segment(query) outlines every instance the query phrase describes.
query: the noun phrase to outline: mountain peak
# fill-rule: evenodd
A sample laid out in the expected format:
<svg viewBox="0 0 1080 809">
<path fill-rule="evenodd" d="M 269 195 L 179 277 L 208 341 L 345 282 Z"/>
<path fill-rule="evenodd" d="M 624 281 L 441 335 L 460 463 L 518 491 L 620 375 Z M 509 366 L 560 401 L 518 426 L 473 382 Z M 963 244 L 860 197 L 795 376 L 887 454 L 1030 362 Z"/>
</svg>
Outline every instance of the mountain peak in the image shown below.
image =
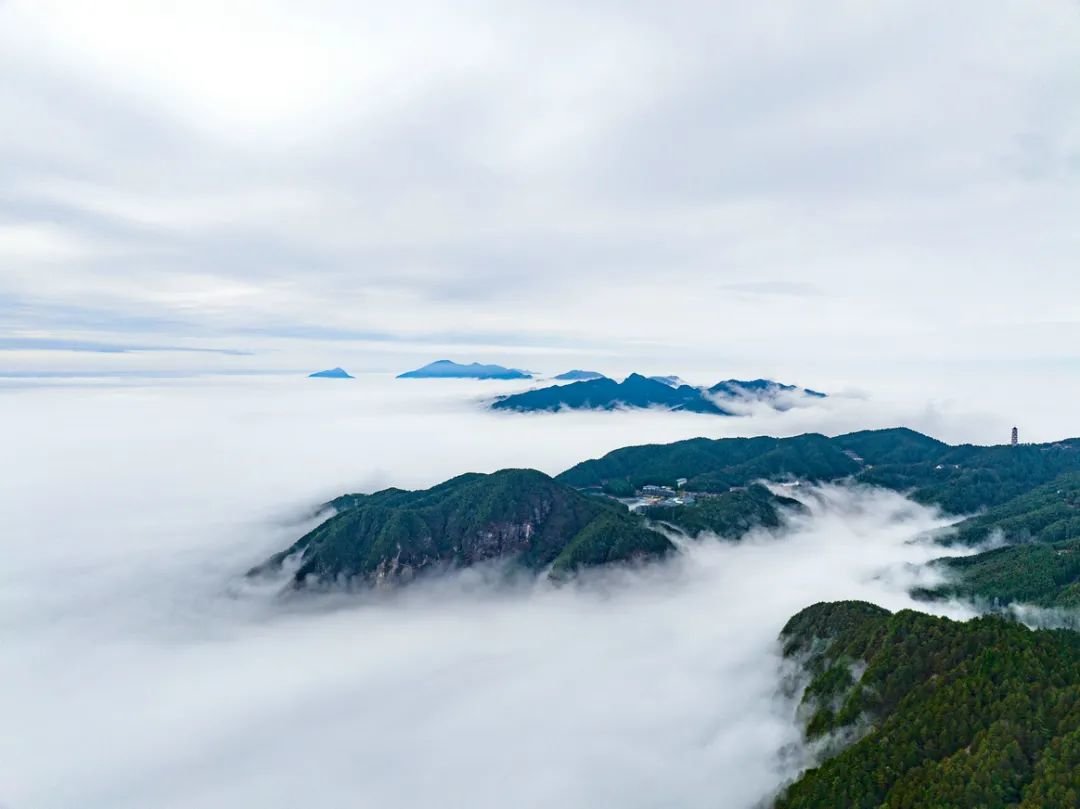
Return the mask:
<svg viewBox="0 0 1080 809">
<path fill-rule="evenodd" d="M 334 368 L 320 371 L 309 374 L 309 378 L 322 378 L 345 379 L 355 378 L 342 368 L 340 367 L 336 367 Z"/>
</svg>

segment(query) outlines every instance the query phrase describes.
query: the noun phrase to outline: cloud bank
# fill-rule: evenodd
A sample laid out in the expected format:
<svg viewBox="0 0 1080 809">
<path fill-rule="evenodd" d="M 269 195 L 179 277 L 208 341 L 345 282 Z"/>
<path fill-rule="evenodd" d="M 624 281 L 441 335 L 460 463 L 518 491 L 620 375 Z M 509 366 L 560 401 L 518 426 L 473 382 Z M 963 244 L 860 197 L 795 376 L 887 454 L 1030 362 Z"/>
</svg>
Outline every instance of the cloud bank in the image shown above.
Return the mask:
<svg viewBox="0 0 1080 809">
<path fill-rule="evenodd" d="M 775 635 L 792 612 L 821 599 L 868 598 L 893 609 L 909 605 L 910 566 L 941 553 L 915 539 L 946 524 L 939 516 L 894 494 L 829 487 L 805 494 L 812 511 L 775 534 L 759 534 L 738 545 L 701 541 L 669 565 L 598 574 L 574 586 L 495 590 L 468 573 L 371 605 L 348 599 L 280 600 L 239 576 L 249 565 L 304 533 L 308 508 L 334 493 L 390 484 L 420 485 L 469 469 L 528 464 L 554 471 L 612 444 L 683 437 L 689 422 L 671 415 L 513 421 L 463 408 L 458 394 L 426 387 L 404 399 L 278 382 L 254 386 L 233 381 L 171 382 L 113 388 L 23 389 L 0 396 L 0 416 L 22 426 L 11 439 L 20 468 L 7 467 L 0 487 L 5 565 L 0 574 L 0 707 L 11 730 L 0 743 L 0 800 L 15 807 L 286 807 L 304 801 L 328 807 L 453 805 L 547 807 L 751 806 L 790 775 L 780 751 L 799 739 L 789 705 L 780 698 Z"/>
<path fill-rule="evenodd" d="M 570 367 L 612 355 L 661 365 L 676 352 L 693 364 L 782 362 L 784 355 L 825 366 L 830 380 L 890 362 L 977 365 L 990 355 L 999 369 L 1040 362 L 1076 363 L 1076 228 L 1080 145 L 1075 59 L 1080 13 L 1072 0 L 987 3 L 879 2 L 871 10 L 849 2 L 747 4 L 688 2 L 676 13 L 657 3 L 478 2 L 465 9 L 419 0 L 389 10 L 374 3 L 172 2 L 13 0 L 0 5 L 0 70 L 0 327 L 20 336 L 258 350 L 262 367 L 306 368 L 319 351 L 348 350 L 367 368 L 411 367 L 457 345 L 501 353 L 480 358 L 517 364 L 522 353 L 572 351 Z M 2 357 L 23 370 L 58 360 L 37 351 Z M 213 367 L 243 367 L 245 359 L 223 357 Z M 730 374 L 774 373 L 774 368 L 738 367 Z"/>
</svg>

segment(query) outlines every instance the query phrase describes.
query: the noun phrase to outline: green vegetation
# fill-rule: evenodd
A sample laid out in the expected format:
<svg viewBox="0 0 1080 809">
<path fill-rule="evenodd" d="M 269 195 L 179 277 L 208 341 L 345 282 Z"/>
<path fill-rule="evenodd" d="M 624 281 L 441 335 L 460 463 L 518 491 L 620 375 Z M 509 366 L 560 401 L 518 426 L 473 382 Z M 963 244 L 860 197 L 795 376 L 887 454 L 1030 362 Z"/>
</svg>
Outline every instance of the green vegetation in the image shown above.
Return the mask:
<svg viewBox="0 0 1080 809">
<path fill-rule="evenodd" d="M 1021 547 L 938 563 L 956 576 L 947 588 L 920 593 L 926 597 L 957 595 L 999 604 L 1020 600 L 1043 606 L 1073 605 L 1077 596 L 1072 540 L 1080 538 L 1080 440 L 1014 447 L 951 446 L 905 428 L 850 433 L 832 439 L 812 433 L 788 438 L 691 439 L 670 444 L 627 447 L 572 467 L 554 479 L 530 470 L 506 470 L 490 475 L 464 475 L 419 493 L 392 488 L 375 494 L 347 494 L 328 503 L 339 513 L 262 567 L 279 567 L 287 557 L 301 561 L 295 580 L 403 580 L 437 566 L 462 566 L 485 560 L 513 558 L 526 569 L 538 570 L 552 564 L 556 576 L 580 566 L 661 554 L 672 546 L 656 532 L 608 498 L 585 496 L 573 488 L 627 498 L 646 483 L 674 487 L 678 478 L 688 478 L 687 491 L 716 494 L 691 506 L 659 505 L 646 509 L 646 518 L 671 525 L 694 537 L 706 531 L 734 539 L 754 527 L 779 525 L 778 507 L 799 508 L 798 503 L 773 496 L 756 480 L 856 481 L 903 491 L 922 502 L 939 504 L 952 513 L 984 512 L 962 522 L 952 542 L 979 543 L 996 531 L 1009 542 L 1053 544 L 1044 548 Z"/>
<path fill-rule="evenodd" d="M 970 599 L 991 609 L 998 609 L 1013 603 L 1031 604 L 1042 607 L 1080 607 L 1080 474 L 1070 473 L 961 523 L 953 542 L 970 545 L 996 538 L 1011 544 L 971 556 L 936 560 L 934 564 L 946 574 L 948 583 L 933 589 L 919 589 L 912 594 L 918 597 L 933 599 L 952 597 Z"/>
<path fill-rule="evenodd" d="M 767 437 L 716 439 L 696 438 L 664 445 L 648 445 L 629 447 L 613 451 L 602 458 L 583 462 L 557 476 L 558 480 L 579 487 L 609 487 L 630 485 L 633 489 L 648 484 L 673 486 L 678 478 L 688 478 L 686 488 L 693 491 L 723 492 L 735 486 L 745 486 L 760 479 L 796 478 L 814 481 L 837 479 L 857 474 L 864 466 L 847 455 L 841 446 L 821 435 L 808 434 L 784 439 Z"/>
<path fill-rule="evenodd" d="M 556 558 L 552 567 L 552 575 L 558 578 L 582 568 L 629 560 L 636 558 L 658 557 L 673 549 L 670 541 L 660 533 L 649 529 L 635 519 L 627 519 L 624 515 L 611 511 L 593 520 L 577 533 Z"/>
<path fill-rule="evenodd" d="M 300 561 L 293 578 L 298 587 L 312 580 L 324 583 L 337 581 L 376 584 L 405 582 L 425 570 L 469 565 L 484 561 L 506 559 L 533 571 L 550 565 L 561 575 L 583 566 L 663 555 L 674 547 L 663 535 L 646 528 L 643 520 L 607 498 L 588 497 L 536 471 L 510 469 L 488 475 L 465 474 L 423 491 L 391 489 L 369 495 L 347 495 L 331 502 L 340 512 L 251 572 L 279 569 L 287 559 Z"/>
<path fill-rule="evenodd" d="M 1025 493 L 962 523 L 956 539 L 959 543 L 972 545 L 987 540 L 996 534 L 1009 543 L 1038 542 L 1047 543 L 1080 538 L 1080 474 L 1065 474 L 1049 483 Z"/>
<path fill-rule="evenodd" d="M 900 462 L 875 465 L 858 476 L 860 481 L 899 490 L 910 490 L 914 499 L 924 503 L 933 503 L 954 514 L 967 514 L 1000 505 L 1066 473 L 1080 471 L 1080 440 L 1073 439 L 1055 444 L 983 447 L 968 445 L 947 448 L 925 462 Z"/>
<path fill-rule="evenodd" d="M 775 809 L 914 809 L 919 806 L 946 809 L 1074 809 L 1080 805 L 1080 634 L 1064 631 L 1035 631 L 992 616 L 961 623 L 909 611 L 894 614 L 862 601 L 813 605 L 792 618 L 782 632 L 785 656 L 800 662 L 811 679 L 803 697 L 809 739 L 845 732 L 859 739 L 798 779 L 776 800 Z"/>
<path fill-rule="evenodd" d="M 972 556 L 941 559 L 934 562 L 949 575 L 950 582 L 935 589 L 914 591 L 913 595 L 926 598 L 958 597 L 974 601 L 994 610 L 1014 603 L 1030 604 L 1042 607 L 1080 608 L 1080 538 L 1072 540 L 1048 544 L 1036 543 L 1002 547 Z"/>
<path fill-rule="evenodd" d="M 672 485 L 678 477 L 689 478 L 688 488 L 695 491 L 725 491 L 734 486 L 745 486 L 759 479 L 776 480 L 795 478 L 812 481 L 832 481 L 844 478 L 905 492 L 920 502 L 936 504 L 952 514 L 967 514 L 1002 504 L 1070 472 L 1080 472 L 1080 438 L 1051 444 L 1012 446 L 951 446 L 904 428 L 855 432 L 831 439 L 814 433 L 781 439 L 774 438 L 692 439 L 664 445 L 643 445 L 616 450 L 601 458 L 580 463 L 558 476 L 559 480 L 577 487 L 605 487 L 609 490 L 647 484 Z"/>
<path fill-rule="evenodd" d="M 658 505 L 647 507 L 641 512 L 651 520 L 672 525 L 694 539 L 703 533 L 712 533 L 727 539 L 737 539 L 755 527 L 775 528 L 781 524 L 779 508 L 802 510 L 803 506 L 796 500 L 772 494 L 767 488 L 758 483 L 744 489 L 733 490 L 716 496 L 702 499 L 692 505 Z"/>
</svg>

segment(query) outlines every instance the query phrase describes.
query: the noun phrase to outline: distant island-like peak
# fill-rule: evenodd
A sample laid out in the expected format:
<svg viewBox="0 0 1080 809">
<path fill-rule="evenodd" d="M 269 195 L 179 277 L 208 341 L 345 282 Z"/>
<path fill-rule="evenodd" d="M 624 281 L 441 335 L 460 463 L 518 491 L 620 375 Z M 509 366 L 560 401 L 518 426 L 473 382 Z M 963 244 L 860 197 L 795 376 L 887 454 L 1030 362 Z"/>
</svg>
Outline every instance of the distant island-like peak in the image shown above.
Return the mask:
<svg viewBox="0 0 1080 809">
<path fill-rule="evenodd" d="M 494 364 L 483 364 L 476 362 L 468 364 L 463 364 L 448 360 L 438 360 L 420 368 L 399 374 L 397 378 L 461 378 L 484 379 L 531 379 L 534 374 L 519 369 L 509 368 Z"/>
<path fill-rule="evenodd" d="M 341 367 L 335 367 L 335 368 L 324 370 L 309 374 L 309 378 L 321 378 L 344 379 L 352 379 L 354 377 Z"/>
<path fill-rule="evenodd" d="M 588 381 L 608 378 L 603 374 L 593 371 L 574 369 L 552 377 L 556 380 L 565 381 Z"/>
</svg>

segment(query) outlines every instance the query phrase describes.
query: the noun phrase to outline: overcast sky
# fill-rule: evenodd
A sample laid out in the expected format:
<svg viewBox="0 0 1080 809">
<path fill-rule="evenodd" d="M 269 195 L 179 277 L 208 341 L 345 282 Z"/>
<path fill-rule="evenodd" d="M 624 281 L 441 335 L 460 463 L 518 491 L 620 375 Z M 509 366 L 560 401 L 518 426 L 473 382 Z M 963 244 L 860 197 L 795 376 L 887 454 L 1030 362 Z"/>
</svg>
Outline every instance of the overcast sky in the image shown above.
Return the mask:
<svg viewBox="0 0 1080 809">
<path fill-rule="evenodd" d="M 0 371 L 70 366 L 88 355 L 99 365 L 117 348 L 211 348 L 237 353 L 186 353 L 184 362 L 231 368 L 295 367 L 341 357 L 374 369 L 422 357 L 526 362 L 529 356 L 675 371 L 727 362 L 776 368 L 776 357 L 827 364 L 829 380 L 871 363 L 1000 363 L 1079 369 L 1080 305 L 1080 4 L 1073 0 L 1020 0 L 624 3 L 620 2 L 204 2 L 0 0 Z"/>
</svg>

